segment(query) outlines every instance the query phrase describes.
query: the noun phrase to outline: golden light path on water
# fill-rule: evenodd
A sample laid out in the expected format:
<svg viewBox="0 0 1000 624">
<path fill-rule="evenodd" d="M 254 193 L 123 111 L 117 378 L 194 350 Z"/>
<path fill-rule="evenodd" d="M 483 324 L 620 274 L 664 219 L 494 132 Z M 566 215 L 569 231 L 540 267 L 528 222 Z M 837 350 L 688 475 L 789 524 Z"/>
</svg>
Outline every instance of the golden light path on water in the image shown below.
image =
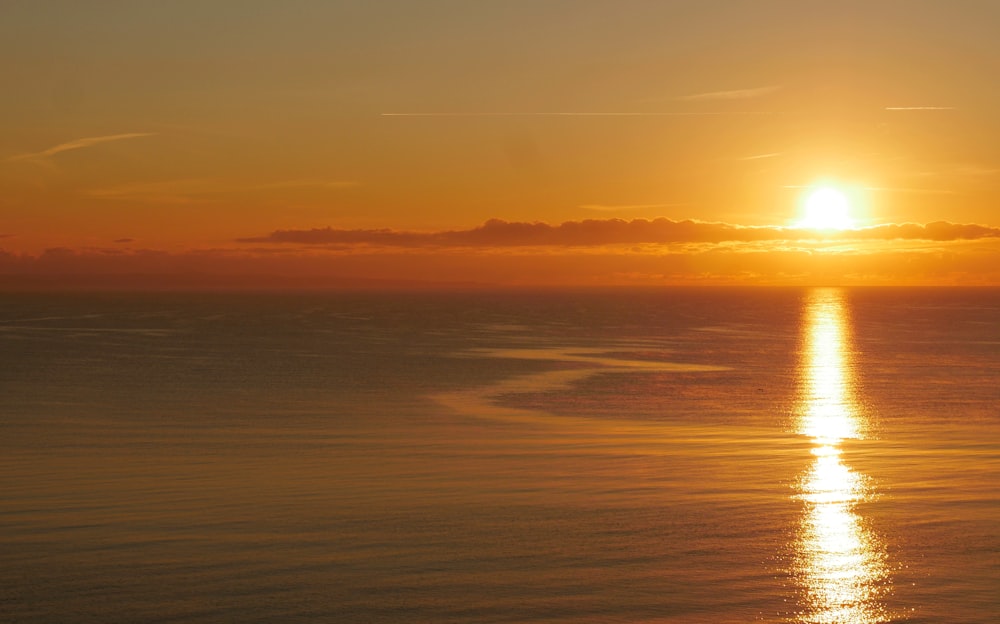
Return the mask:
<svg viewBox="0 0 1000 624">
<path fill-rule="evenodd" d="M 865 624 L 886 621 L 887 613 L 880 599 L 885 594 L 888 583 L 884 546 L 867 527 L 855 508 L 858 503 L 873 496 L 866 477 L 853 470 L 841 459 L 842 440 L 863 438 L 864 424 L 855 391 L 849 312 L 843 291 L 835 289 L 818 289 L 809 292 L 805 303 L 802 352 L 801 407 L 798 430 L 813 439 L 813 463 L 798 485 L 798 496 L 807 504 L 796 544 L 796 575 L 806 594 L 806 612 L 801 614 L 803 623 Z"/>
</svg>

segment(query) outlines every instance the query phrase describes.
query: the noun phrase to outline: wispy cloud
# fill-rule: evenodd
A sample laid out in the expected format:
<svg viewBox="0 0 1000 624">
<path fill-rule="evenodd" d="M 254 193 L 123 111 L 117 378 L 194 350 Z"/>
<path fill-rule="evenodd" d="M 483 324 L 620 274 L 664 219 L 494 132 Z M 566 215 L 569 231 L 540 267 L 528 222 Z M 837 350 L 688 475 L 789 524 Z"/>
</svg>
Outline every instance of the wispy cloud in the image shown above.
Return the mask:
<svg viewBox="0 0 1000 624">
<path fill-rule="evenodd" d="M 766 96 L 779 90 L 780 86 L 765 86 L 753 88 L 716 91 L 679 96 L 674 99 L 681 101 L 720 101 L 752 99 Z"/>
<path fill-rule="evenodd" d="M 914 187 L 864 186 L 859 189 L 868 192 L 908 193 L 945 194 L 956 194 L 955 191 L 943 189 L 921 188 Z M 783 185 L 779 188 L 796 190 L 807 189 L 814 189 L 817 185 Z"/>
<path fill-rule="evenodd" d="M 889 111 L 949 111 L 958 110 L 954 107 L 942 106 L 897 106 L 893 107 L 885 107 L 884 110 Z"/>
<path fill-rule="evenodd" d="M 286 243 L 306 245 L 364 245 L 411 248 L 432 247 L 471 247 L 588 246 L 634 244 L 668 244 L 791 241 L 920 240 L 944 241 L 1000 238 L 1000 228 L 980 225 L 937 222 L 926 224 L 886 224 L 853 230 L 822 232 L 806 229 L 771 226 L 744 226 L 722 223 L 659 218 L 651 220 L 598 219 L 566 222 L 556 225 L 540 222 L 510 222 L 494 218 L 473 229 L 430 232 L 420 232 L 385 229 L 351 230 L 328 228 L 301 230 L 277 230 L 265 236 L 239 239 L 238 242 L 269 243 Z"/>
<path fill-rule="evenodd" d="M 338 189 L 354 187 L 359 185 L 358 181 L 346 180 L 304 179 L 280 181 L 260 184 L 247 187 L 239 187 L 239 190 L 267 190 L 272 189 L 305 188 L 312 187 L 317 188 Z"/>
<path fill-rule="evenodd" d="M 17 155 L 8 158 L 7 161 L 32 160 L 37 160 L 47 158 L 63 152 L 85 148 L 104 143 L 151 136 L 155 135 L 155 133 L 126 133 L 121 134 L 82 138 L 59 144 L 42 151 Z"/>
<path fill-rule="evenodd" d="M 770 153 L 766 153 L 754 155 L 739 158 L 736 160 L 748 161 L 766 159 L 772 158 L 783 155 L 783 152 L 772 152 Z"/>
<path fill-rule="evenodd" d="M 346 180 L 303 179 L 253 183 L 244 183 L 215 179 L 182 179 L 132 184 L 86 191 L 86 195 L 100 199 L 135 201 L 143 201 L 157 203 L 194 203 L 210 201 L 223 195 L 301 188 L 340 189 L 358 186 L 358 182 Z"/>
<path fill-rule="evenodd" d="M 988 177 L 1000 174 L 1000 168 L 995 166 L 973 165 L 966 165 L 954 168 L 952 173 L 956 175 L 975 177 Z"/>
<path fill-rule="evenodd" d="M 616 205 L 594 204 L 584 204 L 579 206 L 579 208 L 588 210 L 609 212 L 669 208 L 678 207 L 686 205 L 681 203 L 667 203 L 665 204 L 632 204 Z"/>
<path fill-rule="evenodd" d="M 943 164 L 933 169 L 928 169 L 909 172 L 909 176 L 916 178 L 933 178 L 937 177 L 953 179 L 957 177 L 972 178 L 993 177 L 1000 174 L 1000 168 L 994 163 L 954 163 L 950 164 Z"/>
<path fill-rule="evenodd" d="M 950 195 L 957 194 L 955 190 L 941 189 L 920 188 L 906 187 L 864 187 L 865 191 L 896 193 L 929 194 L 934 195 Z"/>
<path fill-rule="evenodd" d="M 753 116 L 782 114 L 774 111 L 726 111 L 704 112 L 674 112 L 670 111 L 662 112 L 622 111 L 600 112 L 577 111 L 573 112 L 467 112 L 453 111 L 451 112 L 384 112 L 379 115 L 383 117 L 702 117 L 725 116 Z"/>
<path fill-rule="evenodd" d="M 529 111 L 525 112 L 505 111 L 392 111 L 379 113 L 383 117 L 558 117 L 693 117 L 738 116 L 742 115 L 751 116 L 780 114 L 773 111 Z M 730 101 L 747 100 L 762 97 L 779 90 L 780 86 L 764 86 L 752 88 L 709 92 L 673 97 L 672 101 L 698 102 L 703 101 Z"/>
</svg>

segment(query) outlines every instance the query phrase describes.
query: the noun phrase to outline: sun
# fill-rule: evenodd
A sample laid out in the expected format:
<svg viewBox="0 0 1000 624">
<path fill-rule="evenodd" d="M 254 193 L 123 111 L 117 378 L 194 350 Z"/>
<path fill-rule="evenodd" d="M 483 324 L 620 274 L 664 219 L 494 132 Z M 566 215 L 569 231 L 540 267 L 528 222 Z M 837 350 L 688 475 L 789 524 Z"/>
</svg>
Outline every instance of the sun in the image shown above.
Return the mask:
<svg viewBox="0 0 1000 624">
<path fill-rule="evenodd" d="M 804 203 L 804 217 L 796 224 L 798 227 L 817 230 L 842 230 L 854 228 L 856 224 L 851 215 L 851 204 L 846 194 L 838 189 L 827 186 L 822 186 L 812 189 L 808 194 Z"/>
</svg>

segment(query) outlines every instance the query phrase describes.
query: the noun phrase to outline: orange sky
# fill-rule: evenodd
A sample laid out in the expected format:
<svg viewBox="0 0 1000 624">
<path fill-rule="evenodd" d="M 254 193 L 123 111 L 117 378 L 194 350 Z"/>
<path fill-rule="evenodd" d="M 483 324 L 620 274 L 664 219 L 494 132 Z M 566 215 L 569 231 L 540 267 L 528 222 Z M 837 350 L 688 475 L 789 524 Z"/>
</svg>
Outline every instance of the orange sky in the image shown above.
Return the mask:
<svg viewBox="0 0 1000 624">
<path fill-rule="evenodd" d="M 886 0 L 882 2 L 505 0 L 501 2 L 370 0 L 363 1 L 77 2 L 4 2 L 0 8 L 0 275 L 21 284 L 57 275 L 134 276 L 156 282 L 168 275 L 207 276 L 214 283 L 293 283 L 325 285 L 370 280 L 493 284 L 838 283 L 1000 284 L 1000 37 L 1000 3 L 989 1 Z M 824 236 L 795 228 L 807 189 L 823 181 L 848 192 L 857 232 Z"/>
</svg>

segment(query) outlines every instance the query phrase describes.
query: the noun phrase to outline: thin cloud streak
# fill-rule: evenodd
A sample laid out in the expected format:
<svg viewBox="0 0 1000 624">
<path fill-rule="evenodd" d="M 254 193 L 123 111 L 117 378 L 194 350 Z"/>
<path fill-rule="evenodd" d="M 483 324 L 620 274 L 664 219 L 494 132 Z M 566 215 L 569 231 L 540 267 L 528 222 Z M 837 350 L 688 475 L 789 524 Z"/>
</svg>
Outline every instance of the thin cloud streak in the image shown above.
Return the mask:
<svg viewBox="0 0 1000 624">
<path fill-rule="evenodd" d="M 157 133 L 126 133 L 122 134 L 83 138 L 56 145 L 40 152 L 30 153 L 13 156 L 6 161 L 34 160 L 47 158 L 63 152 L 85 148 L 104 143 L 151 136 L 153 136 Z"/>
<path fill-rule="evenodd" d="M 158 203 L 193 203 L 207 201 L 213 197 L 233 194 L 302 188 L 325 189 L 343 189 L 358 186 L 358 182 L 347 180 L 302 179 L 259 183 L 243 185 L 229 181 L 213 179 L 184 179 L 124 185 L 117 187 L 89 190 L 84 193 L 88 196 L 99 199 L 112 200 L 143 201 Z"/>
<path fill-rule="evenodd" d="M 767 111 L 736 111 L 714 112 L 648 112 L 630 111 L 608 112 L 459 112 L 384 112 L 379 115 L 383 117 L 703 117 L 726 116 L 755 116 L 784 114 L 783 112 Z"/>
<path fill-rule="evenodd" d="M 766 86 L 754 88 L 718 91 L 687 95 L 674 98 L 680 101 L 717 101 L 740 100 L 751 99 L 761 97 L 775 92 L 779 90 L 780 86 Z"/>
<path fill-rule="evenodd" d="M 588 204 L 579 205 L 579 208 L 587 210 L 610 212 L 635 210 L 652 209 L 672 208 L 684 206 L 688 204 L 676 203 L 671 203 L 667 204 L 642 204 L 620 205 Z"/>
<path fill-rule="evenodd" d="M 776 157 L 781 156 L 784 152 L 773 152 L 771 153 L 767 153 L 755 155 L 739 158 L 737 160 L 745 161 L 749 161 L 767 159 Z"/>
<path fill-rule="evenodd" d="M 864 187 L 864 190 L 878 192 L 901 193 L 926 194 L 943 195 L 954 195 L 959 193 L 953 190 L 939 189 L 916 188 L 900 187 Z"/>
<path fill-rule="evenodd" d="M 721 243 L 735 242 L 909 240 L 952 241 L 1000 238 L 1000 228 L 980 225 L 937 222 L 926 224 L 885 224 L 852 230 L 822 232 L 803 228 L 772 226 L 744 226 L 722 223 L 659 218 L 651 220 L 594 219 L 579 221 L 569 221 L 556 225 L 540 222 L 510 222 L 494 218 L 473 229 L 430 232 L 420 232 L 385 229 L 346 229 L 323 228 L 304 230 L 278 230 L 264 236 L 236 239 L 242 243 L 267 243 L 309 245 L 350 245 L 407 248 L 478 248 L 501 247 L 589 247 L 607 245 Z"/>
<path fill-rule="evenodd" d="M 951 178 L 953 179 L 957 177 L 970 178 L 991 177 L 1000 174 L 1000 168 L 991 165 L 993 164 L 986 165 L 974 163 L 954 163 L 956 164 L 944 165 L 934 169 L 919 171 L 912 171 L 908 175 L 913 178 Z"/>
<path fill-rule="evenodd" d="M 885 107 L 884 110 L 889 111 L 949 111 L 958 110 L 954 107 L 928 106 L 903 106 L 899 107 Z"/>
</svg>

